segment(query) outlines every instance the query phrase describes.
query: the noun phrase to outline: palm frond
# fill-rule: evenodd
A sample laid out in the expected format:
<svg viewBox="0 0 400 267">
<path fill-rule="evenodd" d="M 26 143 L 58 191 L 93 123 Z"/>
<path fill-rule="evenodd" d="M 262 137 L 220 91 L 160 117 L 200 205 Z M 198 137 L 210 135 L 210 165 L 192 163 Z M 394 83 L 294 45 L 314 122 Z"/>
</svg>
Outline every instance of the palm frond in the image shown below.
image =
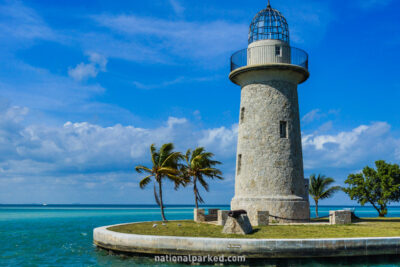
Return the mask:
<svg viewBox="0 0 400 267">
<path fill-rule="evenodd" d="M 197 179 L 202 186 L 207 192 L 209 191 L 209 187 L 208 183 L 204 180 L 202 176 L 198 176 L 200 177 L 197 177 Z"/>
<path fill-rule="evenodd" d="M 321 184 L 323 187 L 327 187 L 336 181 L 332 178 L 328 177 L 324 177 L 321 182 Z"/>
<path fill-rule="evenodd" d="M 185 155 L 185 158 L 187 162 L 189 161 L 191 153 L 192 153 L 191 150 L 192 149 L 188 149 Z"/>
<path fill-rule="evenodd" d="M 165 175 L 171 180 L 175 182 L 184 182 L 185 180 L 181 177 L 175 175 L 169 174 Z"/>
<path fill-rule="evenodd" d="M 314 174 L 312 174 L 309 179 L 310 180 L 309 193 L 313 198 L 315 200 L 323 199 L 331 197 L 334 193 L 341 189 L 341 187 L 337 186 L 329 188 L 330 185 L 336 181 L 332 178 L 320 174 L 317 176 Z"/>
<path fill-rule="evenodd" d="M 215 165 L 219 165 L 223 163 L 220 163 L 222 162 L 216 161 L 211 160 L 209 161 L 211 166 Z"/>
<path fill-rule="evenodd" d="M 161 167 L 168 166 L 177 167 L 179 160 L 183 158 L 182 154 L 179 152 L 173 152 L 165 158 L 163 162 L 161 162 Z"/>
<path fill-rule="evenodd" d="M 171 167 L 163 167 L 159 169 L 158 172 L 163 175 L 172 174 L 177 175 L 181 172 L 179 170 Z"/>
<path fill-rule="evenodd" d="M 136 172 L 141 173 L 144 171 L 148 173 L 152 173 L 154 172 L 150 169 L 144 166 L 140 165 L 139 165 L 135 167 Z"/>
<path fill-rule="evenodd" d="M 168 143 L 163 145 L 162 146 L 159 151 L 159 160 L 158 162 L 159 166 L 163 166 L 162 165 L 168 157 L 172 152 L 174 148 L 174 145 L 172 143 Z"/>
<path fill-rule="evenodd" d="M 157 156 L 155 144 L 152 144 L 150 147 L 151 157 L 153 165 L 153 166 L 157 166 L 157 160 L 156 158 Z"/>
<path fill-rule="evenodd" d="M 327 190 L 322 194 L 321 193 L 320 199 L 323 199 L 330 198 L 333 194 L 342 189 L 342 187 L 340 186 L 336 186 L 332 187 Z"/>
<path fill-rule="evenodd" d="M 199 147 L 194 150 L 193 151 L 191 156 L 191 160 L 192 160 L 197 156 L 203 153 L 205 149 L 203 147 Z"/>
<path fill-rule="evenodd" d="M 208 173 L 218 174 L 222 174 L 223 173 L 219 170 L 215 168 L 206 168 L 198 170 L 201 172 Z"/>
<path fill-rule="evenodd" d="M 196 198 L 199 203 L 205 203 L 202 197 L 201 196 L 199 191 L 196 191 Z"/>
<path fill-rule="evenodd" d="M 144 178 L 140 181 L 139 185 L 141 189 L 145 188 L 151 181 L 151 179 L 150 178 L 154 175 L 150 175 Z"/>
</svg>

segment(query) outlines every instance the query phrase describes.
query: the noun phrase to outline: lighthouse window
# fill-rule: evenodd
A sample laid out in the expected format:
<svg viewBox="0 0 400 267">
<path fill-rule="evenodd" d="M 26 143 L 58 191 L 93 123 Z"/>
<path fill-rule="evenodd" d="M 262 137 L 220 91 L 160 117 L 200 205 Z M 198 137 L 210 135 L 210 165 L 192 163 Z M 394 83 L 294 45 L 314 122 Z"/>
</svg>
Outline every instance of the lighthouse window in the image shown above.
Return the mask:
<svg viewBox="0 0 400 267">
<path fill-rule="evenodd" d="M 240 119 L 241 124 L 244 120 L 244 116 L 245 110 L 244 106 L 241 110 Z"/>
<path fill-rule="evenodd" d="M 240 153 L 238 156 L 237 172 L 237 174 L 240 174 L 241 168 L 242 156 Z"/>
<path fill-rule="evenodd" d="M 281 46 L 276 46 L 275 49 L 275 55 L 278 56 L 282 56 L 281 51 L 282 53 Z"/>
<path fill-rule="evenodd" d="M 287 122 L 285 121 L 281 121 L 280 124 L 280 137 L 283 138 L 288 138 L 287 129 Z"/>
</svg>

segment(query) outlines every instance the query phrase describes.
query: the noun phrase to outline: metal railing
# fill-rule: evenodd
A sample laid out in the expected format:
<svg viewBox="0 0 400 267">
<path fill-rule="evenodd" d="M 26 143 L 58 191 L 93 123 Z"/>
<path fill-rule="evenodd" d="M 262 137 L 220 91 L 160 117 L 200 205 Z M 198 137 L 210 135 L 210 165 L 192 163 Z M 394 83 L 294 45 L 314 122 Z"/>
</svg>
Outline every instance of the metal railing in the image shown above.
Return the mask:
<svg viewBox="0 0 400 267">
<path fill-rule="evenodd" d="M 303 50 L 293 47 L 288 46 L 266 45 L 262 45 L 264 46 L 259 46 L 243 49 L 236 52 L 231 56 L 231 71 L 235 70 L 242 67 L 260 64 L 280 63 L 284 63 L 296 65 L 304 68 L 308 70 L 308 54 Z"/>
</svg>

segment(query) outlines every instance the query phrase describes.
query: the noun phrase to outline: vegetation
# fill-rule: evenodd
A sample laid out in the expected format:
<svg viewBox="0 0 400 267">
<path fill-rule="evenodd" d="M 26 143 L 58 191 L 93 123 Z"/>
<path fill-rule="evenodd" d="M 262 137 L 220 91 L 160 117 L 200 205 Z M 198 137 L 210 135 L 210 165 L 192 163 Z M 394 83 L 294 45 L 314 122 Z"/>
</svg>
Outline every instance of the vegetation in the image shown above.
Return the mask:
<svg viewBox="0 0 400 267">
<path fill-rule="evenodd" d="M 153 229 L 154 222 L 133 224 L 110 227 L 109 230 L 124 233 L 148 235 L 176 236 L 195 237 L 233 238 L 263 238 L 270 239 L 279 238 L 283 239 L 302 238 L 325 238 L 378 237 L 383 237 L 400 236 L 400 218 L 372 218 L 370 219 L 362 219 L 359 223 L 348 225 L 323 225 L 319 224 L 299 225 L 274 225 L 258 227 L 254 227 L 254 233 L 249 235 L 230 235 L 222 234 L 222 226 L 200 223 L 196 223 L 192 221 L 170 221 L 164 226 L 160 223 Z"/>
<path fill-rule="evenodd" d="M 198 182 L 208 193 L 209 189 L 209 186 L 205 179 L 206 177 L 212 179 L 216 178 L 221 180 L 224 178 L 221 177 L 222 173 L 219 169 L 214 168 L 215 165 L 221 164 L 220 162 L 212 160 L 214 153 L 206 152 L 203 147 L 199 147 L 192 151 L 189 149 L 184 157 L 185 163 L 181 165 L 181 172 L 184 179 L 189 181 L 189 183 L 193 185 L 193 190 L 195 198 L 195 202 L 196 210 L 198 207 L 198 202 L 205 203 L 199 192 L 198 187 Z"/>
<path fill-rule="evenodd" d="M 175 189 L 184 182 L 182 178 L 178 169 L 178 162 L 182 157 L 181 153 L 177 152 L 173 152 L 174 147 L 172 143 L 169 143 L 162 146 L 158 152 L 154 144 L 150 146 L 151 158 L 153 166 L 150 168 L 140 165 L 135 168 L 138 173 L 146 172 L 145 173 L 149 174 L 141 180 L 139 184 L 141 189 L 145 188 L 154 178 L 154 194 L 156 202 L 160 208 L 163 221 L 166 221 L 164 210 L 163 198 L 162 183 L 163 179 L 167 178 L 175 183 Z M 157 190 L 156 185 L 158 185 L 158 193 Z"/>
<path fill-rule="evenodd" d="M 189 184 L 193 184 L 196 208 L 198 208 L 198 202 L 204 203 L 203 199 L 200 195 L 198 188 L 198 182 L 207 191 L 209 191 L 209 186 L 205 179 L 205 178 L 218 179 L 224 179 L 221 177 L 222 173 L 219 169 L 214 168 L 215 165 L 222 164 L 218 161 L 212 160 L 214 153 L 206 152 L 204 148 L 200 147 L 192 151 L 189 149 L 184 156 L 179 152 L 174 152 L 174 146 L 171 142 L 163 145 L 158 152 L 154 144 L 150 145 L 151 159 L 153 166 L 150 168 L 140 165 L 135 168 L 138 173 L 147 173 L 146 177 L 142 178 L 139 184 L 140 188 L 144 189 L 154 179 L 154 195 L 156 203 L 159 205 L 163 221 L 167 221 L 164 212 L 163 196 L 162 183 L 165 178 L 171 181 L 175 184 L 175 191 L 179 188 L 180 185 L 186 186 Z M 184 164 L 180 164 L 182 160 L 184 160 Z"/>
<path fill-rule="evenodd" d="M 334 179 L 320 174 L 316 177 L 316 174 L 311 174 L 310 179 L 309 194 L 311 195 L 315 202 L 316 217 L 318 217 L 318 204 L 319 200 L 320 200 L 332 197 L 334 193 L 341 189 L 341 187 L 339 186 L 335 186 L 331 187 L 329 186 L 336 181 Z"/>
<path fill-rule="evenodd" d="M 367 166 L 365 167 L 361 173 L 355 174 L 350 174 L 345 182 L 349 186 L 342 190 L 349 195 L 352 200 L 357 200 L 362 206 L 369 202 L 378 212 L 380 217 L 384 217 L 387 213 L 387 207 L 390 202 L 398 202 L 400 199 L 400 169 L 398 164 L 389 164 L 382 160 L 375 162 L 376 170 Z"/>
</svg>

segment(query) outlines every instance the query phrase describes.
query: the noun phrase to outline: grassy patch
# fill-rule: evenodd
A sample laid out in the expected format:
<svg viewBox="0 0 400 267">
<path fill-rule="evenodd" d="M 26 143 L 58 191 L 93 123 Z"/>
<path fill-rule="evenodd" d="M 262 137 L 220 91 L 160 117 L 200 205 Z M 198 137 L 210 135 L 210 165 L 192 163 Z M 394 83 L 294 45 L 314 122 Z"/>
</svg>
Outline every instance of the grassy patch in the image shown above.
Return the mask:
<svg viewBox="0 0 400 267">
<path fill-rule="evenodd" d="M 246 236 L 238 235 L 231 235 L 221 234 L 222 226 L 198 223 L 191 221 L 168 222 L 164 227 L 161 222 L 142 223 L 111 227 L 107 229 L 112 231 L 133 234 L 170 236 L 201 237 L 230 238 L 262 238 L 271 239 L 278 238 L 282 239 L 303 238 L 334 238 L 367 237 L 383 237 L 400 236 L 400 218 L 369 218 L 350 225 L 274 225 L 258 227 L 254 227 L 254 233 Z M 157 228 L 153 228 L 154 223 L 158 224 Z"/>
</svg>

